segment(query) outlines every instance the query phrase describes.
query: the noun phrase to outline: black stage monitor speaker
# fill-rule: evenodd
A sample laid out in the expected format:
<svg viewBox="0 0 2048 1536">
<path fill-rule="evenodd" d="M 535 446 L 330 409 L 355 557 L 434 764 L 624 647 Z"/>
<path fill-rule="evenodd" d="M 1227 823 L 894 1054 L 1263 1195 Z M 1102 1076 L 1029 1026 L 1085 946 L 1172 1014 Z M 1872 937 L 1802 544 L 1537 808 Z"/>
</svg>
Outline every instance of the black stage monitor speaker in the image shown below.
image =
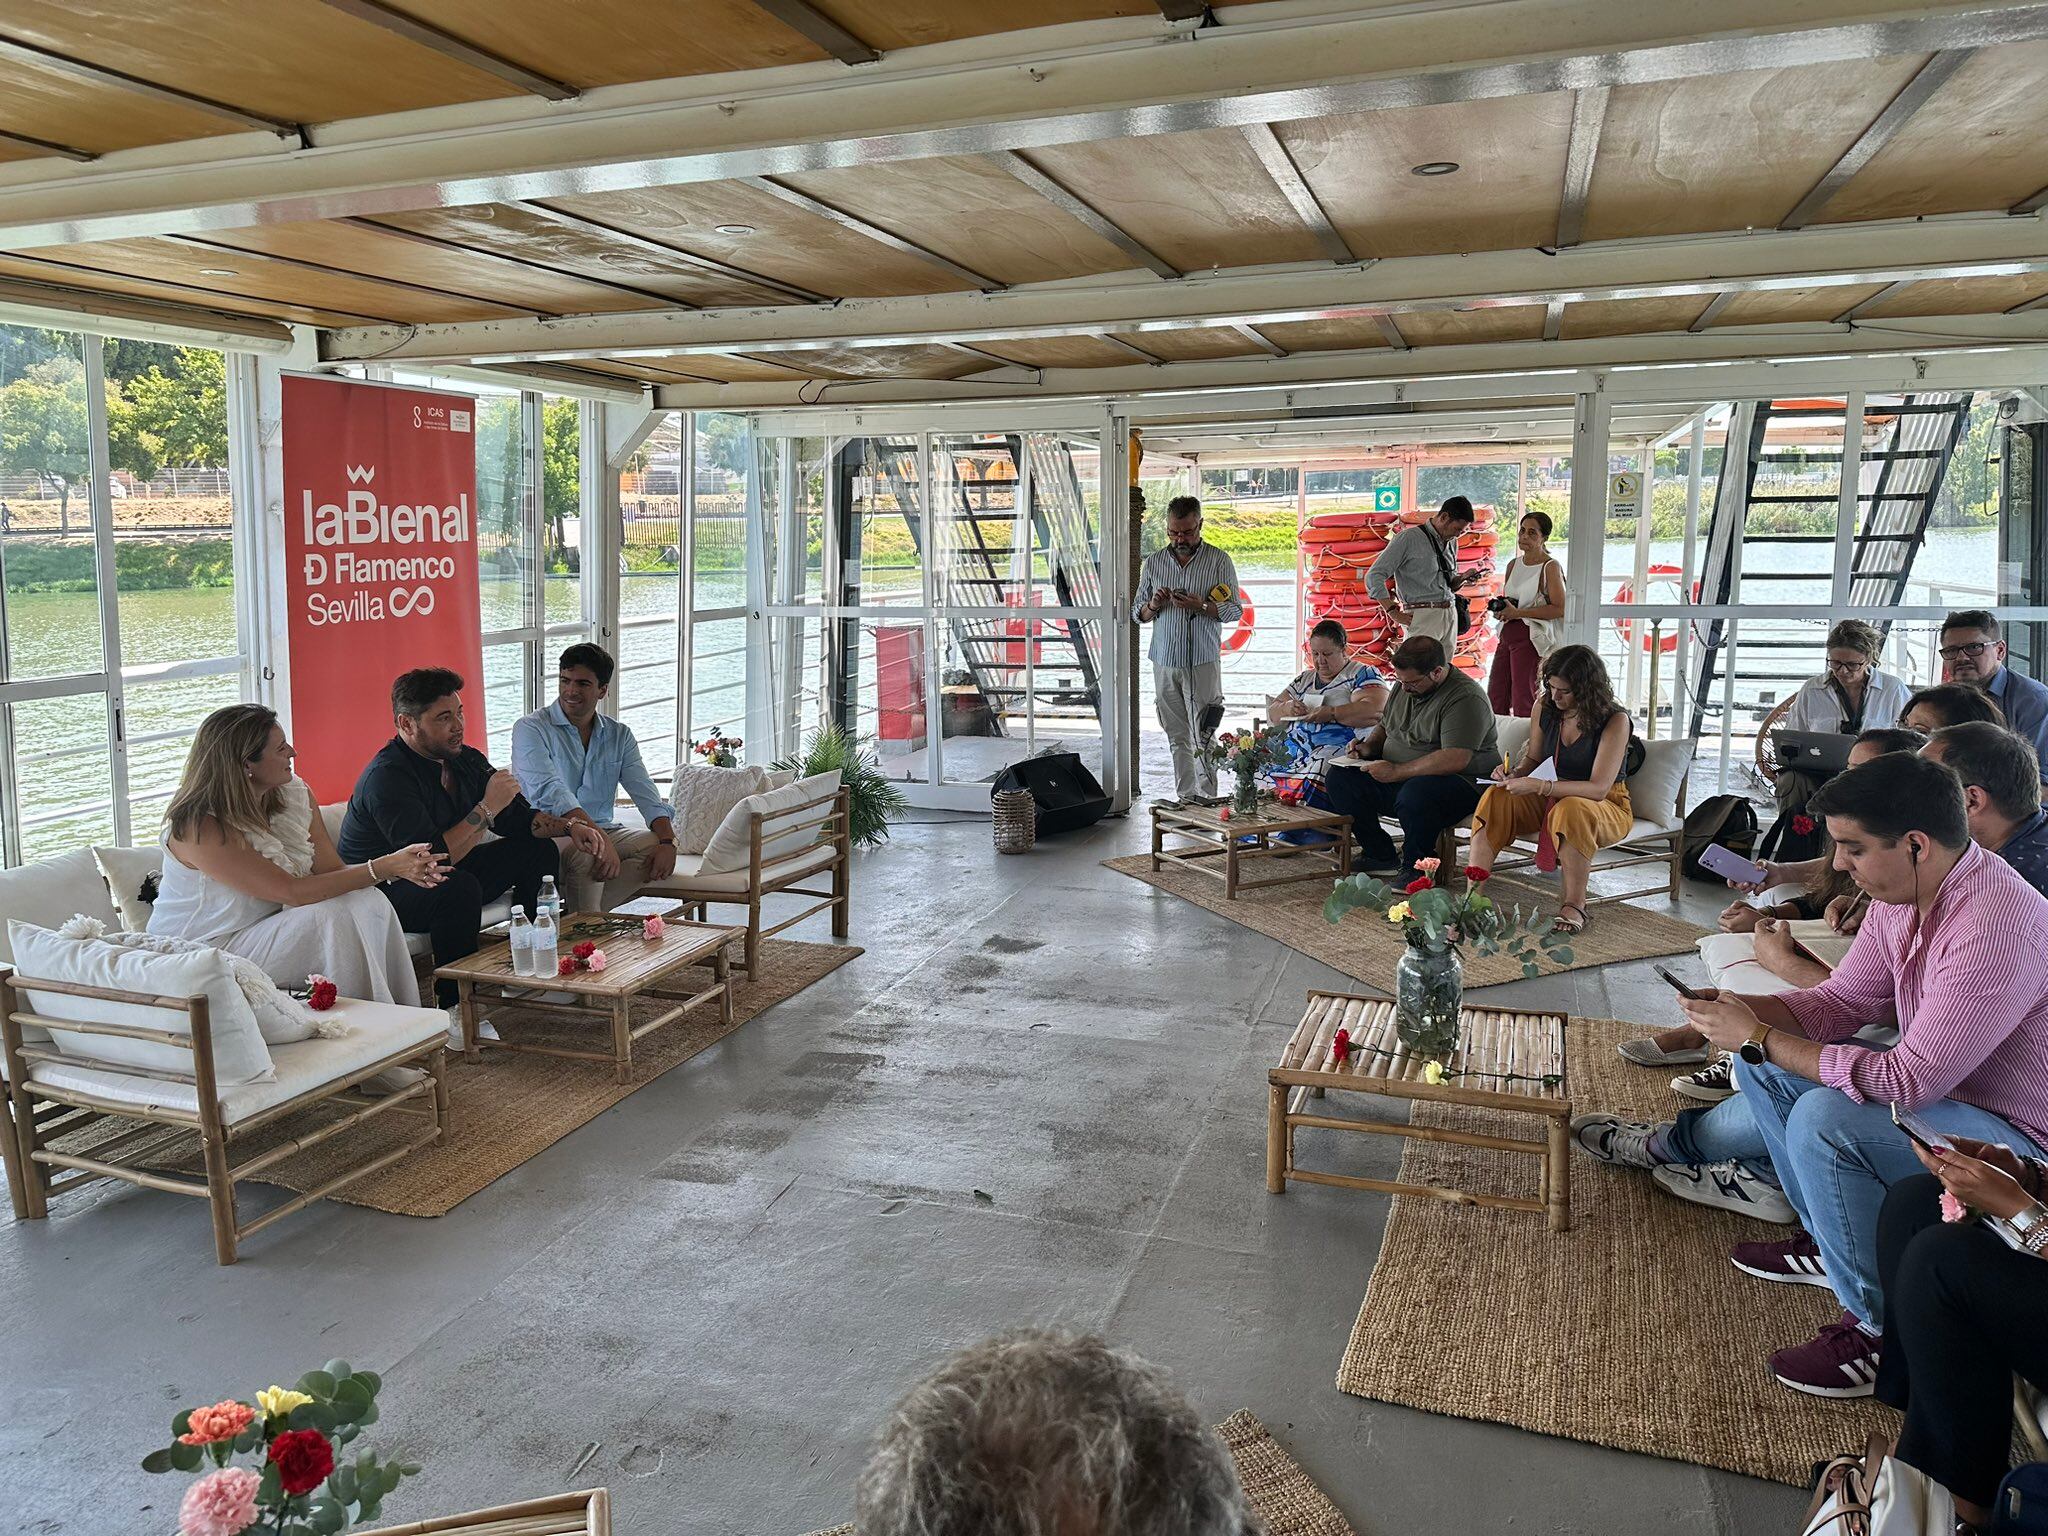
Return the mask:
<svg viewBox="0 0 2048 1536">
<path fill-rule="evenodd" d="M 1028 758 L 1011 765 L 994 781 L 992 792 L 1027 790 L 1036 804 L 1035 830 L 1040 837 L 1090 826 L 1109 812 L 1112 802 L 1094 776 L 1074 752 L 1057 752 Z"/>
</svg>

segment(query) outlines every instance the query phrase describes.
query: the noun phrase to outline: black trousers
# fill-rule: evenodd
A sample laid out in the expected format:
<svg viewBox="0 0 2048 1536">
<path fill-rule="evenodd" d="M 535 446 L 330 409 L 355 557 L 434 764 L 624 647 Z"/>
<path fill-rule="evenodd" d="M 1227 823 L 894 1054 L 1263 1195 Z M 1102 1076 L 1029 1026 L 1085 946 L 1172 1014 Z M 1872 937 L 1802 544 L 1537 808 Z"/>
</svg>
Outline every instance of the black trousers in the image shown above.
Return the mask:
<svg viewBox="0 0 2048 1536">
<path fill-rule="evenodd" d="M 472 847 L 443 883 L 430 889 L 394 880 L 381 887 L 398 914 L 403 931 L 430 935 L 434 963 L 439 966 L 477 952 L 483 908 L 509 891 L 518 905 L 532 910 L 543 878 L 558 873 L 559 853 L 553 840 L 503 838 Z M 444 980 L 436 985 L 437 1006 L 454 1007 L 459 996 L 455 984 Z"/>
<path fill-rule="evenodd" d="M 1939 1213 L 1940 1183 L 1930 1175 L 1918 1175 L 1890 1187 L 1880 1214 L 1876 1249 L 1887 1318 L 1875 1395 L 1907 1414 L 1897 1456 L 1969 1502 L 1989 1507 L 2009 1463 L 2012 1421 L 2012 1378 L 2015 1372 L 2037 1386 L 2048 1383 L 2048 1260 L 2013 1250 L 1980 1223 L 1944 1224 Z"/>
<path fill-rule="evenodd" d="M 1393 841 L 1379 823 L 1380 816 L 1393 816 L 1402 827 L 1404 844 L 1399 861 L 1402 875 L 1413 879 L 1415 859 L 1433 856 L 1439 835 L 1468 818 L 1478 805 L 1479 789 L 1472 779 L 1459 775 L 1429 775 L 1392 783 L 1381 783 L 1362 768 L 1333 768 L 1325 774 L 1324 785 L 1334 811 L 1351 817 L 1353 834 L 1366 863 L 1383 865 L 1397 861 Z"/>
</svg>

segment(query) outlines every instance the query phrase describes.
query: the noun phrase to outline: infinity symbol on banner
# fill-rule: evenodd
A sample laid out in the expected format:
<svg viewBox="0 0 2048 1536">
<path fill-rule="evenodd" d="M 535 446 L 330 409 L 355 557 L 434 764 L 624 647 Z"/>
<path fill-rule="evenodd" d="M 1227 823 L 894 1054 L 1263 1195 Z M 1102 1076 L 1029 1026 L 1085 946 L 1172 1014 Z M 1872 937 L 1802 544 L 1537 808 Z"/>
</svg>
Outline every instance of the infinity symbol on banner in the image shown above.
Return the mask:
<svg viewBox="0 0 2048 1536">
<path fill-rule="evenodd" d="M 389 611 L 395 617 L 403 617 L 415 612 L 423 616 L 431 615 L 435 607 L 435 593 L 431 587 L 423 585 L 414 588 L 392 588 L 389 599 Z"/>
</svg>

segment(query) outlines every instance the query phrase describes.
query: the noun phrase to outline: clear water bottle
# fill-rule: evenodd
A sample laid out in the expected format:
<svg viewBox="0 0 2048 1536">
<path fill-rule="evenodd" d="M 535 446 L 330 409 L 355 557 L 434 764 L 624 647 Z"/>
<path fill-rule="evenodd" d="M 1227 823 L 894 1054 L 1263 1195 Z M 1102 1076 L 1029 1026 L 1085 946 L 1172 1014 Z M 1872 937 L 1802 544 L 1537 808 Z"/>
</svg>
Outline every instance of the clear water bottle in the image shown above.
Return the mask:
<svg viewBox="0 0 2048 1536">
<path fill-rule="evenodd" d="M 515 907 L 511 921 L 509 935 L 512 968 L 515 975 L 525 976 L 534 974 L 534 928 L 524 912 Z"/>
<path fill-rule="evenodd" d="M 559 955 L 558 930 L 554 911 L 545 904 L 538 908 L 532 927 L 532 967 L 528 974 L 540 976 L 554 976 L 558 973 Z"/>
<path fill-rule="evenodd" d="M 561 904 L 554 876 L 548 876 L 543 879 L 538 896 L 536 916 L 544 911 L 558 926 L 561 914 Z"/>
</svg>

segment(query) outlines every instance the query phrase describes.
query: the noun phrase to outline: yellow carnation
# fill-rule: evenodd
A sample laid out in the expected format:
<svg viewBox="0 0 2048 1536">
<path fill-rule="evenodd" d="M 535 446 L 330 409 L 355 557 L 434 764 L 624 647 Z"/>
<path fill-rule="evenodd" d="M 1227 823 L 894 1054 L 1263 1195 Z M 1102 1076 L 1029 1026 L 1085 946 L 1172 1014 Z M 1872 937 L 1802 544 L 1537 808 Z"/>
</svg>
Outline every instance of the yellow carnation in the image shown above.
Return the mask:
<svg viewBox="0 0 2048 1536">
<path fill-rule="evenodd" d="M 1387 920 L 1391 923 L 1399 923 L 1405 921 L 1411 914 L 1410 904 L 1405 901 L 1393 905 L 1386 913 Z"/>
<path fill-rule="evenodd" d="M 1445 1078 L 1445 1072 L 1441 1062 L 1431 1061 L 1424 1066 L 1421 1076 L 1424 1082 L 1430 1084 L 1441 1084 Z"/>
<path fill-rule="evenodd" d="M 296 1407 L 315 1401 L 310 1395 L 294 1390 L 274 1386 L 256 1393 L 256 1401 L 266 1416 L 280 1418 L 288 1416 Z"/>
</svg>

